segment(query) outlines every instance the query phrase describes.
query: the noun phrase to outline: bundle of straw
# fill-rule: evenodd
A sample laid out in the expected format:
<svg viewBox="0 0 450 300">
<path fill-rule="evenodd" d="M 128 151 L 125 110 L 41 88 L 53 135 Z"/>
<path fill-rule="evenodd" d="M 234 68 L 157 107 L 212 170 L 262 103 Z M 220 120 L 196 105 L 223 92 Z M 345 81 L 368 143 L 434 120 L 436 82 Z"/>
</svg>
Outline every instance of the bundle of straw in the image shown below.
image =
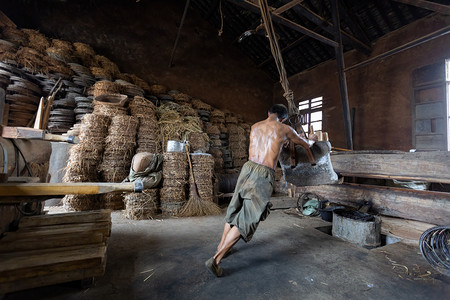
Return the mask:
<svg viewBox="0 0 450 300">
<path fill-rule="evenodd" d="M 112 80 L 113 78 L 112 74 L 107 70 L 101 67 L 91 66 L 90 69 L 91 73 L 93 74 L 95 78 L 106 80 Z"/>
<path fill-rule="evenodd" d="M 159 130 L 157 121 L 155 113 L 156 106 L 150 101 L 142 97 L 135 96 L 129 105 L 131 115 L 138 117 L 139 121 L 139 127 L 137 133 L 137 142 L 138 148 L 136 149 L 136 153 L 143 152 L 157 153 L 161 152 L 161 148 L 158 131 Z"/>
<path fill-rule="evenodd" d="M 206 103 L 199 99 L 192 99 L 191 102 L 191 104 L 194 109 L 207 111 L 209 112 L 213 111 L 213 107 L 210 105 Z"/>
<path fill-rule="evenodd" d="M 150 90 L 150 85 L 144 80 L 140 78 L 134 74 L 129 74 L 129 78 L 131 79 L 131 82 L 145 91 L 149 92 Z"/>
<path fill-rule="evenodd" d="M 124 207 L 124 193 L 120 192 L 111 192 L 113 193 L 108 193 L 99 195 L 99 201 L 101 204 L 101 208 L 105 209 L 116 210 L 122 210 Z"/>
<path fill-rule="evenodd" d="M 186 189 L 188 174 L 186 154 L 183 152 L 167 152 L 163 154 L 163 184 L 160 195 L 161 209 L 163 213 L 176 216 L 186 202 Z"/>
<path fill-rule="evenodd" d="M 97 81 L 94 85 L 94 97 L 97 97 L 104 94 L 112 94 L 119 93 L 120 91 L 120 87 L 117 83 L 105 80 L 101 80 L 103 81 Z"/>
<path fill-rule="evenodd" d="M 209 138 L 207 134 L 206 133 L 198 132 L 190 132 L 187 139 L 189 142 L 190 147 L 192 152 L 197 152 L 206 153 L 209 149 Z"/>
<path fill-rule="evenodd" d="M 245 133 L 244 129 L 238 125 L 232 123 L 228 123 L 227 126 L 229 134 L 229 146 L 232 154 L 233 160 L 233 166 L 236 168 L 240 168 L 247 160 L 248 156 L 248 152 L 249 140 Z"/>
<path fill-rule="evenodd" d="M 160 95 L 165 94 L 168 92 L 168 88 L 166 86 L 162 85 L 154 84 L 155 85 L 150 85 L 149 89 L 149 93 L 152 95 L 156 96 Z"/>
<path fill-rule="evenodd" d="M 110 74 L 112 78 L 115 78 L 119 73 L 120 75 L 120 71 L 117 65 L 106 57 L 101 55 L 95 55 L 94 59 L 96 60 L 97 65 L 98 65 L 102 68 L 109 74 Z"/>
<path fill-rule="evenodd" d="M 147 189 L 140 193 L 127 193 L 124 198 L 125 206 L 125 217 L 129 219 L 136 220 L 140 220 L 151 219 L 158 214 L 159 206 L 159 189 Z"/>
<path fill-rule="evenodd" d="M 220 208 L 213 202 L 213 185 L 214 163 L 213 157 L 209 154 L 203 154 L 199 153 L 190 155 L 190 160 L 192 160 L 192 164 L 190 166 L 190 187 L 189 200 L 180 212 L 179 216 L 192 216 L 215 215 L 221 212 Z"/>
<path fill-rule="evenodd" d="M 1 28 L 1 34 L 4 39 L 17 45 L 18 46 L 25 46 L 28 44 L 28 40 L 26 34 L 20 30 L 14 27 L 10 26 L 4 26 L 2 27 Z"/>
<path fill-rule="evenodd" d="M 74 51 L 74 55 L 81 60 L 84 66 L 89 67 L 95 62 L 94 58 L 96 54 L 95 52 L 90 45 L 78 42 L 74 42 L 76 43 L 73 43 Z"/>
<path fill-rule="evenodd" d="M 120 182 L 128 176 L 130 166 L 132 157 L 134 154 L 136 131 L 137 131 L 138 121 L 136 117 L 124 115 L 116 115 L 111 118 L 111 124 L 108 129 L 108 135 L 105 140 L 105 150 L 103 154 L 103 159 L 100 168 L 103 181 L 110 182 Z"/>
<path fill-rule="evenodd" d="M 100 209 L 101 206 L 98 200 L 98 195 L 67 195 L 63 197 L 63 208 L 67 211 L 80 211 L 93 210 Z"/>
<path fill-rule="evenodd" d="M 22 32 L 24 32 L 28 39 L 28 46 L 42 53 L 45 53 L 45 50 L 50 47 L 50 43 L 46 36 L 39 32 L 39 31 L 31 29 L 22 29 Z"/>
</svg>

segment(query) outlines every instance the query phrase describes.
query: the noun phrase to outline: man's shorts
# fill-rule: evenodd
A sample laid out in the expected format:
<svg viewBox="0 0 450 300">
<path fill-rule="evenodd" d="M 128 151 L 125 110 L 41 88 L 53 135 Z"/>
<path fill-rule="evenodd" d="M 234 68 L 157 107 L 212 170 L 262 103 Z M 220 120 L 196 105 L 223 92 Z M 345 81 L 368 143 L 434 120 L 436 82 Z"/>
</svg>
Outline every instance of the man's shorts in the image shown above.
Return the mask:
<svg viewBox="0 0 450 300">
<path fill-rule="evenodd" d="M 237 227 L 242 237 L 246 242 L 250 241 L 261 220 L 266 218 L 269 213 L 269 208 L 268 204 L 273 190 L 274 176 L 275 171 L 271 168 L 248 160 L 243 166 L 237 181 L 236 187 L 232 198 L 228 207 L 225 222 Z"/>
</svg>

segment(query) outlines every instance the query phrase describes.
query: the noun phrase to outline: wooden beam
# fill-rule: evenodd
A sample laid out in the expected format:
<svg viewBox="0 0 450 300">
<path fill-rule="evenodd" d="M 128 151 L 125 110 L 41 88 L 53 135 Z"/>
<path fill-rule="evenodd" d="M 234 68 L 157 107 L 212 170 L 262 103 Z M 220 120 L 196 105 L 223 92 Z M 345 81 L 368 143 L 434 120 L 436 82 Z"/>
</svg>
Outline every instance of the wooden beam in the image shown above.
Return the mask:
<svg viewBox="0 0 450 300">
<path fill-rule="evenodd" d="M 297 187 L 296 193 L 301 194 L 309 192 L 314 193 L 333 203 L 358 207 L 363 200 L 372 202 L 374 210 L 381 215 L 407 219 L 433 224 L 442 225 L 446 225 L 450 223 L 450 193 L 424 191 L 420 191 L 396 188 L 348 184 L 340 185 L 326 185 Z"/>
<path fill-rule="evenodd" d="M 448 15 L 450 15 L 450 5 L 441 4 L 429 1 L 421 0 L 392 0 L 394 1 L 422 8 L 440 13 Z"/>
<path fill-rule="evenodd" d="M 391 217 L 381 216 L 381 233 L 385 235 L 393 237 L 402 239 L 402 242 L 419 246 L 419 241 L 422 233 L 430 228 L 434 227 L 437 225 L 427 223 L 409 220 L 396 218 Z"/>
<path fill-rule="evenodd" d="M 277 14 L 278 15 L 286 11 L 299 4 L 303 2 L 305 0 L 294 0 L 290 1 L 284 5 L 278 8 L 273 11 L 273 14 Z"/>
<path fill-rule="evenodd" d="M 334 41 L 312 31 L 307 28 L 281 16 L 271 13 L 272 19 L 273 21 L 283 25 L 297 31 L 307 35 L 324 43 L 333 47 L 337 47 L 337 43 Z M 231 0 L 227 0 L 234 4 L 249 10 L 255 13 L 260 14 L 260 10 L 259 6 L 252 3 L 246 0 L 240 2 L 236 2 Z"/>
<path fill-rule="evenodd" d="M 450 25 L 429 34 L 400 46 L 362 62 L 351 66 L 345 69 L 345 72 L 364 66 L 379 60 L 383 59 L 401 52 L 431 40 L 450 33 Z"/>
<path fill-rule="evenodd" d="M 355 151 L 356 152 L 332 153 L 330 157 L 333 167 L 336 172 L 349 176 L 362 177 L 406 180 L 414 180 L 444 183 L 450 183 L 450 152 L 445 151 L 425 152 L 405 152 L 385 154 L 367 153 Z"/>
<path fill-rule="evenodd" d="M 316 14 L 312 11 L 302 5 L 297 5 L 293 10 L 315 24 L 325 31 L 334 35 L 335 34 L 335 30 L 332 23 L 320 16 Z M 362 51 L 366 54 L 369 54 L 372 50 L 370 46 L 364 43 L 342 29 L 341 32 L 344 42 L 352 44 L 356 48 Z"/>
<path fill-rule="evenodd" d="M 331 8 L 333 19 L 333 23 L 335 31 L 335 39 L 338 45 L 335 49 L 336 58 L 338 71 L 338 78 L 339 82 L 340 92 L 343 114 L 344 123 L 346 138 L 346 145 L 348 149 L 353 149 L 352 131 L 349 106 L 347 85 L 346 78 L 344 70 L 345 66 L 343 51 L 342 38 L 340 27 L 340 18 L 338 6 L 338 0 L 331 0 Z"/>
</svg>

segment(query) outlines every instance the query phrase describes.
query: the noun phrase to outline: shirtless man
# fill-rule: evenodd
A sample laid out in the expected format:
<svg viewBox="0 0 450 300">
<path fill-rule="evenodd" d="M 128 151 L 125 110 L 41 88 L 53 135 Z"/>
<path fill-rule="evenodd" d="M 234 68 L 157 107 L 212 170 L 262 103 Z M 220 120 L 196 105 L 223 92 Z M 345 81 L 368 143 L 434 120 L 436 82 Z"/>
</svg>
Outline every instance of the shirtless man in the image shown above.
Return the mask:
<svg viewBox="0 0 450 300">
<path fill-rule="evenodd" d="M 314 158 L 309 148 L 314 144 L 314 140 L 307 140 L 301 137 L 289 126 L 281 123 L 288 117 L 288 112 L 285 106 L 277 103 L 268 110 L 268 118 L 253 125 L 251 129 L 249 152 L 249 161 L 245 163 L 242 169 L 237 182 L 234 194 L 230 202 L 225 219 L 225 224 L 223 233 L 215 255 L 205 262 L 206 267 L 217 277 L 221 277 L 223 271 L 219 264 L 224 256 L 241 237 L 246 242 L 250 241 L 260 222 L 268 216 L 271 204 L 269 201 L 273 190 L 274 176 L 275 169 L 283 145 L 289 140 L 304 147 L 307 151 L 308 158 L 311 163 L 314 163 Z"/>
</svg>

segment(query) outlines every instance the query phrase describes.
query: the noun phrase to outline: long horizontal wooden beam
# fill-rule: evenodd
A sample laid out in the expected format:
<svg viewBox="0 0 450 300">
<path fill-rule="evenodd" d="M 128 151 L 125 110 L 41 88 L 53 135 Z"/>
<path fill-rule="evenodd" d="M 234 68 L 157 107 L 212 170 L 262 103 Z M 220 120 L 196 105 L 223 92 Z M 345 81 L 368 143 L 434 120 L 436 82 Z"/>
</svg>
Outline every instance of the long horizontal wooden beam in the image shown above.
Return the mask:
<svg viewBox="0 0 450 300">
<path fill-rule="evenodd" d="M 311 30 L 292 21 L 281 16 L 271 13 L 272 20 L 278 23 L 309 36 L 320 41 L 320 42 L 324 43 L 333 47 L 337 47 L 338 46 L 337 42 L 323 36 Z M 246 0 L 239 2 L 231 0 L 227 0 L 234 4 L 259 14 L 261 13 L 259 6 L 252 3 Z"/>
<path fill-rule="evenodd" d="M 348 176 L 406 180 L 413 180 L 444 183 L 450 183 L 450 152 L 445 151 L 425 152 L 404 152 L 383 154 L 367 153 L 355 151 L 356 152 L 348 152 L 333 154 L 330 155 L 332 165 L 334 170 L 342 175 Z"/>
<path fill-rule="evenodd" d="M 422 8 L 440 13 L 447 14 L 445 15 L 450 15 L 450 5 L 446 5 L 424 0 L 394 0 L 394 1 Z"/>
<path fill-rule="evenodd" d="M 382 215 L 401 218 L 440 225 L 446 225 L 450 223 L 450 193 L 422 191 L 385 187 L 363 185 L 345 184 L 339 185 L 325 185 L 297 187 L 296 193 L 300 194 L 307 193 L 314 193 L 333 203 L 358 207 L 363 200 L 372 202 L 374 211 Z"/>
</svg>

